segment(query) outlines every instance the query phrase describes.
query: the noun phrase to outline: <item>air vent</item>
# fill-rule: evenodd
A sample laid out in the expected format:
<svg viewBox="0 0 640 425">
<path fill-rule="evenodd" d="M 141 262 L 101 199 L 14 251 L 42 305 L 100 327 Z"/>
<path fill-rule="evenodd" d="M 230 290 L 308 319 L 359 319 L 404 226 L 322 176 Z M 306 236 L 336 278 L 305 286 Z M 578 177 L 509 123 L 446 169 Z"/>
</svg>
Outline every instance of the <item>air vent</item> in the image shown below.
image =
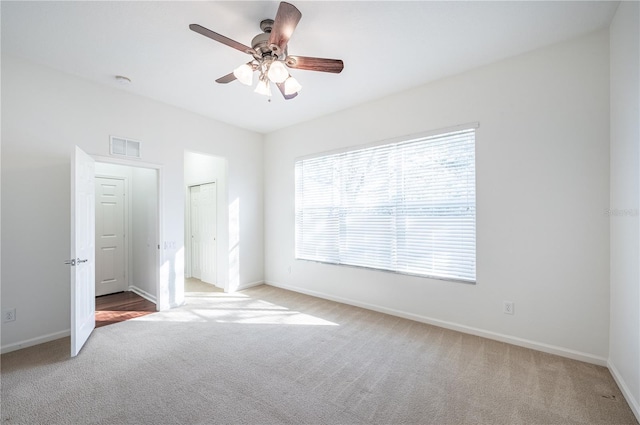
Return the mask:
<svg viewBox="0 0 640 425">
<path fill-rule="evenodd" d="M 141 142 L 112 136 L 110 138 L 110 154 L 116 156 L 120 156 L 124 157 L 140 159 L 141 157 Z"/>
</svg>

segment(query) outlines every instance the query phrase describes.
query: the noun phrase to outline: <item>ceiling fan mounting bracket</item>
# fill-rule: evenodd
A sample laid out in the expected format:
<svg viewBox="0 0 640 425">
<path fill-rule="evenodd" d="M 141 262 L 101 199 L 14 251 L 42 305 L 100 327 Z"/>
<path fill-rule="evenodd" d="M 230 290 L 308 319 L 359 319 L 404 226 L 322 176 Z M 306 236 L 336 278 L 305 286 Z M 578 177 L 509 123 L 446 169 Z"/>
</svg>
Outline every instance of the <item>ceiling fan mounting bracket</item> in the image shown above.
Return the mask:
<svg viewBox="0 0 640 425">
<path fill-rule="evenodd" d="M 289 57 L 291 58 L 287 58 L 286 61 L 287 65 L 291 67 L 295 67 L 297 63 L 296 59 Z"/>
<path fill-rule="evenodd" d="M 260 28 L 263 32 L 267 33 L 271 33 L 274 24 L 274 20 L 272 19 L 265 19 L 260 22 Z"/>
</svg>

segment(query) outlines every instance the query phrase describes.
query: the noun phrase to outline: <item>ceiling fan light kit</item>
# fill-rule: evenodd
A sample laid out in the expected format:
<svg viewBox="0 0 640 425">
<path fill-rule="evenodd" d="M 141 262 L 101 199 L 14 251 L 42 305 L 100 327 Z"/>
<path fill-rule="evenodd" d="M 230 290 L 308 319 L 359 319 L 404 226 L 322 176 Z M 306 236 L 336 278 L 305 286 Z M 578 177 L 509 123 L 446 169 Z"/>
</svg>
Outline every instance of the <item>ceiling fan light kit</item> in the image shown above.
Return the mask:
<svg viewBox="0 0 640 425">
<path fill-rule="evenodd" d="M 301 17 L 301 12 L 294 6 L 286 2 L 281 2 L 278 9 L 275 19 L 266 19 L 261 21 L 260 27 L 263 32 L 254 37 L 250 47 L 196 24 L 192 24 L 188 27 L 193 31 L 254 57 L 249 63 L 242 64 L 231 73 L 217 79 L 216 82 L 224 84 L 237 80 L 242 84 L 251 86 L 253 82 L 253 73 L 258 70 L 259 76 L 255 92 L 267 96 L 271 96 L 271 83 L 275 83 L 281 93 L 286 100 L 296 97 L 302 88 L 301 84 L 289 74 L 287 68 L 326 72 L 331 73 L 340 73 L 344 67 L 343 60 L 296 56 L 289 56 L 287 52 L 288 42 Z"/>
<path fill-rule="evenodd" d="M 268 73 L 269 80 L 275 83 L 283 83 L 288 77 L 289 79 L 289 74 L 284 65 L 283 62 L 277 60 L 272 62 L 269 66 Z"/>
<path fill-rule="evenodd" d="M 292 95 L 299 92 L 302 88 L 302 87 L 298 81 L 294 78 L 293 77 L 289 77 L 284 83 L 285 88 L 284 89 L 284 94 L 287 95 Z"/>
<path fill-rule="evenodd" d="M 253 81 L 253 74 L 254 70 L 252 66 L 248 64 L 241 65 L 233 71 L 233 74 L 239 82 L 245 85 L 251 86 Z"/>
<path fill-rule="evenodd" d="M 271 92 L 269 81 L 265 79 L 261 79 L 256 86 L 254 92 L 263 95 L 270 97 L 272 93 Z"/>
</svg>

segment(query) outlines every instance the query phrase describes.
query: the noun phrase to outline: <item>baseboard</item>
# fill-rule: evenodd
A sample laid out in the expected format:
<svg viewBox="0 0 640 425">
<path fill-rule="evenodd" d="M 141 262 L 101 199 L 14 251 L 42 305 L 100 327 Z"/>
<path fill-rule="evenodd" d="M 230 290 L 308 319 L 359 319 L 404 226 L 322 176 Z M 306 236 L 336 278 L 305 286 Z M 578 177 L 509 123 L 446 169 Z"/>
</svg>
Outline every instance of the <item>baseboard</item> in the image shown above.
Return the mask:
<svg viewBox="0 0 640 425">
<path fill-rule="evenodd" d="M 612 375 L 618 386 L 621 390 L 628 404 L 636 417 L 636 418 L 640 423 L 640 402 L 634 398 L 625 381 L 613 363 L 609 360 L 607 363 L 607 367 L 608 367 Z"/>
<path fill-rule="evenodd" d="M 335 296 L 311 290 L 281 284 L 276 282 L 266 281 L 265 283 L 272 286 L 317 297 L 379 312 L 440 327 L 486 338 L 519 346 L 568 358 L 602 366 L 607 366 L 607 359 L 598 356 L 569 349 L 485 330 L 451 322 L 389 308 L 373 304 L 366 303 L 354 300 Z"/>
<path fill-rule="evenodd" d="M 247 289 L 253 287 L 258 286 L 265 283 L 264 281 L 254 281 L 256 282 L 252 282 L 244 284 L 239 285 L 239 287 L 235 290 L 238 291 L 239 291 Z"/>
<path fill-rule="evenodd" d="M 10 344 L 1 347 L 0 351 L 2 354 L 14 351 L 44 343 L 59 339 L 65 337 L 70 336 L 70 329 L 67 330 L 53 333 L 41 336 Z"/>
<path fill-rule="evenodd" d="M 129 285 L 129 290 L 137 294 L 151 302 L 152 302 L 157 305 L 156 297 L 153 295 L 139 288 L 134 285 Z"/>
</svg>

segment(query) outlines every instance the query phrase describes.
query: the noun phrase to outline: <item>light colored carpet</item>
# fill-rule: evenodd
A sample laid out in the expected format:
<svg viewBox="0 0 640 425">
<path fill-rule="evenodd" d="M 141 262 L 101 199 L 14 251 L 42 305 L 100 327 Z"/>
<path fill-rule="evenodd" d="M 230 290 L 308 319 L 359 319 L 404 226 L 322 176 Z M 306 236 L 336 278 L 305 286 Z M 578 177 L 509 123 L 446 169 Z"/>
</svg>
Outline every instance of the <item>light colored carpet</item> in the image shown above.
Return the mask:
<svg viewBox="0 0 640 425">
<path fill-rule="evenodd" d="M 203 282 L 201 280 L 194 278 L 185 278 L 185 288 L 186 296 L 189 296 L 189 293 L 198 292 L 224 292 L 223 289 L 216 287 L 215 285 Z"/>
<path fill-rule="evenodd" d="M 69 359 L 69 338 L 2 355 L 2 424 L 436 424 L 638 424 L 606 368 L 588 364 L 262 285 L 232 295 L 217 291 L 189 292 L 184 307 L 97 329 L 77 358 Z"/>
</svg>

